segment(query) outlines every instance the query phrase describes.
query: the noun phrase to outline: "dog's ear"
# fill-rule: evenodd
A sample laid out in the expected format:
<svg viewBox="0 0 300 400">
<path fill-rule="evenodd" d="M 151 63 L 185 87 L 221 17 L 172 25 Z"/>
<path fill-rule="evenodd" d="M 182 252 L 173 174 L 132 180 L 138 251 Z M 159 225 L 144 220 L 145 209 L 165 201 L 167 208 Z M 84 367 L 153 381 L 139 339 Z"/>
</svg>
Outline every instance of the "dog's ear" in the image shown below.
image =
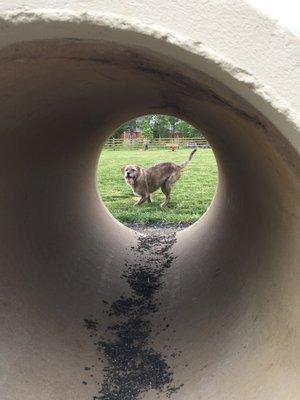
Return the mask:
<svg viewBox="0 0 300 400">
<path fill-rule="evenodd" d="M 121 171 L 124 175 L 125 170 L 127 166 L 123 166 L 121 169 Z"/>
<path fill-rule="evenodd" d="M 140 174 L 142 170 L 142 168 L 136 165 L 134 166 L 138 174 Z"/>
</svg>

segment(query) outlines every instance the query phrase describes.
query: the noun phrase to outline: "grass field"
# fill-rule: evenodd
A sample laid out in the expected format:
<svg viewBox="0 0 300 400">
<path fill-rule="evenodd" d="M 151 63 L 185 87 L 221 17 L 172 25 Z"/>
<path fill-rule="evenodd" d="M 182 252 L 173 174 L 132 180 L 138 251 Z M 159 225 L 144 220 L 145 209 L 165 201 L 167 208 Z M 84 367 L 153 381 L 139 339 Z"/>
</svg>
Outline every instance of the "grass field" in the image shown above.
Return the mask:
<svg viewBox="0 0 300 400">
<path fill-rule="evenodd" d="M 137 199 L 133 194 L 131 189 L 125 182 L 121 172 L 121 167 L 127 164 L 136 164 L 143 167 L 147 167 L 160 162 L 169 161 L 177 163 L 182 163 L 188 156 L 191 150 L 180 150 L 173 153 L 167 150 L 139 151 L 118 151 L 104 150 L 101 155 L 97 173 L 97 180 L 100 193 L 103 201 L 112 215 L 121 222 L 126 223 L 135 223 L 146 224 L 159 223 L 176 224 L 180 223 L 185 224 L 190 224 L 196 221 L 205 212 L 213 197 L 217 183 L 217 168 L 214 156 L 212 150 L 208 149 L 199 149 L 194 156 L 187 170 L 181 174 L 182 176 L 173 189 L 170 203 L 168 209 L 162 209 L 160 206 L 164 197 L 160 190 L 152 194 L 153 202 L 136 207 L 133 206 Z"/>
</svg>

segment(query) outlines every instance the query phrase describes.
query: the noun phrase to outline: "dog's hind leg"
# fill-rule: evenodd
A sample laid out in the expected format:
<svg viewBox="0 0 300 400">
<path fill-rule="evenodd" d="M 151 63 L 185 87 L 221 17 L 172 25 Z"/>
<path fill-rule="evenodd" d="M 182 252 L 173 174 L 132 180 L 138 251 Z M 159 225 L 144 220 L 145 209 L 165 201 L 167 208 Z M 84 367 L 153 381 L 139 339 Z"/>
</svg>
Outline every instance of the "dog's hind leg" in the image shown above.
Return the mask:
<svg viewBox="0 0 300 400">
<path fill-rule="evenodd" d="M 163 193 L 164 193 L 165 197 L 165 199 L 163 203 L 161 205 L 162 208 L 166 207 L 168 204 L 170 200 L 170 198 L 171 188 L 166 187 L 165 183 L 161 188 Z"/>
<path fill-rule="evenodd" d="M 161 188 L 161 189 L 165 196 L 165 200 L 164 201 L 161 205 L 161 207 L 165 207 L 169 204 L 170 200 L 170 197 L 172 188 L 178 180 L 180 177 L 180 173 L 179 175 L 177 171 L 176 173 L 171 174 L 167 180 L 164 183 Z"/>
</svg>

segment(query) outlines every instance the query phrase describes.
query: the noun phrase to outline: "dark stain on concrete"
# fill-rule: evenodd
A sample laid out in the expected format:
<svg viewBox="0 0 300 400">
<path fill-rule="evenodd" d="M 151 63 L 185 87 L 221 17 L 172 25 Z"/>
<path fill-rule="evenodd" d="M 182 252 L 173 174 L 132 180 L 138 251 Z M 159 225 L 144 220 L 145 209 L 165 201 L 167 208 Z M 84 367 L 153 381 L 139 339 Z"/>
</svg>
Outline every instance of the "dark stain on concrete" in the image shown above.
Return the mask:
<svg viewBox="0 0 300 400">
<path fill-rule="evenodd" d="M 165 235 L 139 236 L 137 249 L 130 249 L 137 254 L 137 261 L 132 264 L 126 264 L 125 271 L 121 278 L 126 280 L 130 288 L 130 295 L 122 296 L 110 304 L 103 299 L 107 316 L 112 318 L 114 322 L 106 328 L 100 326 L 100 318 L 85 319 L 84 324 L 89 334 L 93 338 L 97 353 L 97 358 L 104 360 L 104 378 L 97 393 L 92 400 L 137 400 L 141 394 L 153 389 L 163 394 L 169 398 L 180 389 L 184 384 L 175 385 L 173 381 L 173 372 L 167 362 L 166 356 L 159 352 L 151 346 L 151 338 L 161 333 L 154 330 L 151 319 L 154 313 L 158 312 L 160 305 L 157 298 L 157 294 L 163 285 L 162 279 L 166 270 L 171 267 L 174 257 L 171 250 L 176 240 L 175 233 Z M 159 329 L 163 331 L 170 328 L 170 323 L 166 322 L 165 316 Z M 181 353 L 169 347 L 170 357 L 174 358 Z M 103 339 L 108 333 L 111 339 Z"/>
</svg>

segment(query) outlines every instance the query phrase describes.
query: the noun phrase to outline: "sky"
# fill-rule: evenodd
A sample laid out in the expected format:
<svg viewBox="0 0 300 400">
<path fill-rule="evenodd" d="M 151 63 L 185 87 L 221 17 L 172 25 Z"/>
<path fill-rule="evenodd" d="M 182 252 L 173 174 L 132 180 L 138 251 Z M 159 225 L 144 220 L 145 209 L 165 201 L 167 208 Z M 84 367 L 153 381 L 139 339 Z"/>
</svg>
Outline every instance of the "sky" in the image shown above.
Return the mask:
<svg viewBox="0 0 300 400">
<path fill-rule="evenodd" d="M 286 27 L 296 35 L 300 36 L 300 0 L 247 0 L 247 2 L 251 4 L 258 9 L 273 18 L 277 20 L 281 25 Z"/>
</svg>

